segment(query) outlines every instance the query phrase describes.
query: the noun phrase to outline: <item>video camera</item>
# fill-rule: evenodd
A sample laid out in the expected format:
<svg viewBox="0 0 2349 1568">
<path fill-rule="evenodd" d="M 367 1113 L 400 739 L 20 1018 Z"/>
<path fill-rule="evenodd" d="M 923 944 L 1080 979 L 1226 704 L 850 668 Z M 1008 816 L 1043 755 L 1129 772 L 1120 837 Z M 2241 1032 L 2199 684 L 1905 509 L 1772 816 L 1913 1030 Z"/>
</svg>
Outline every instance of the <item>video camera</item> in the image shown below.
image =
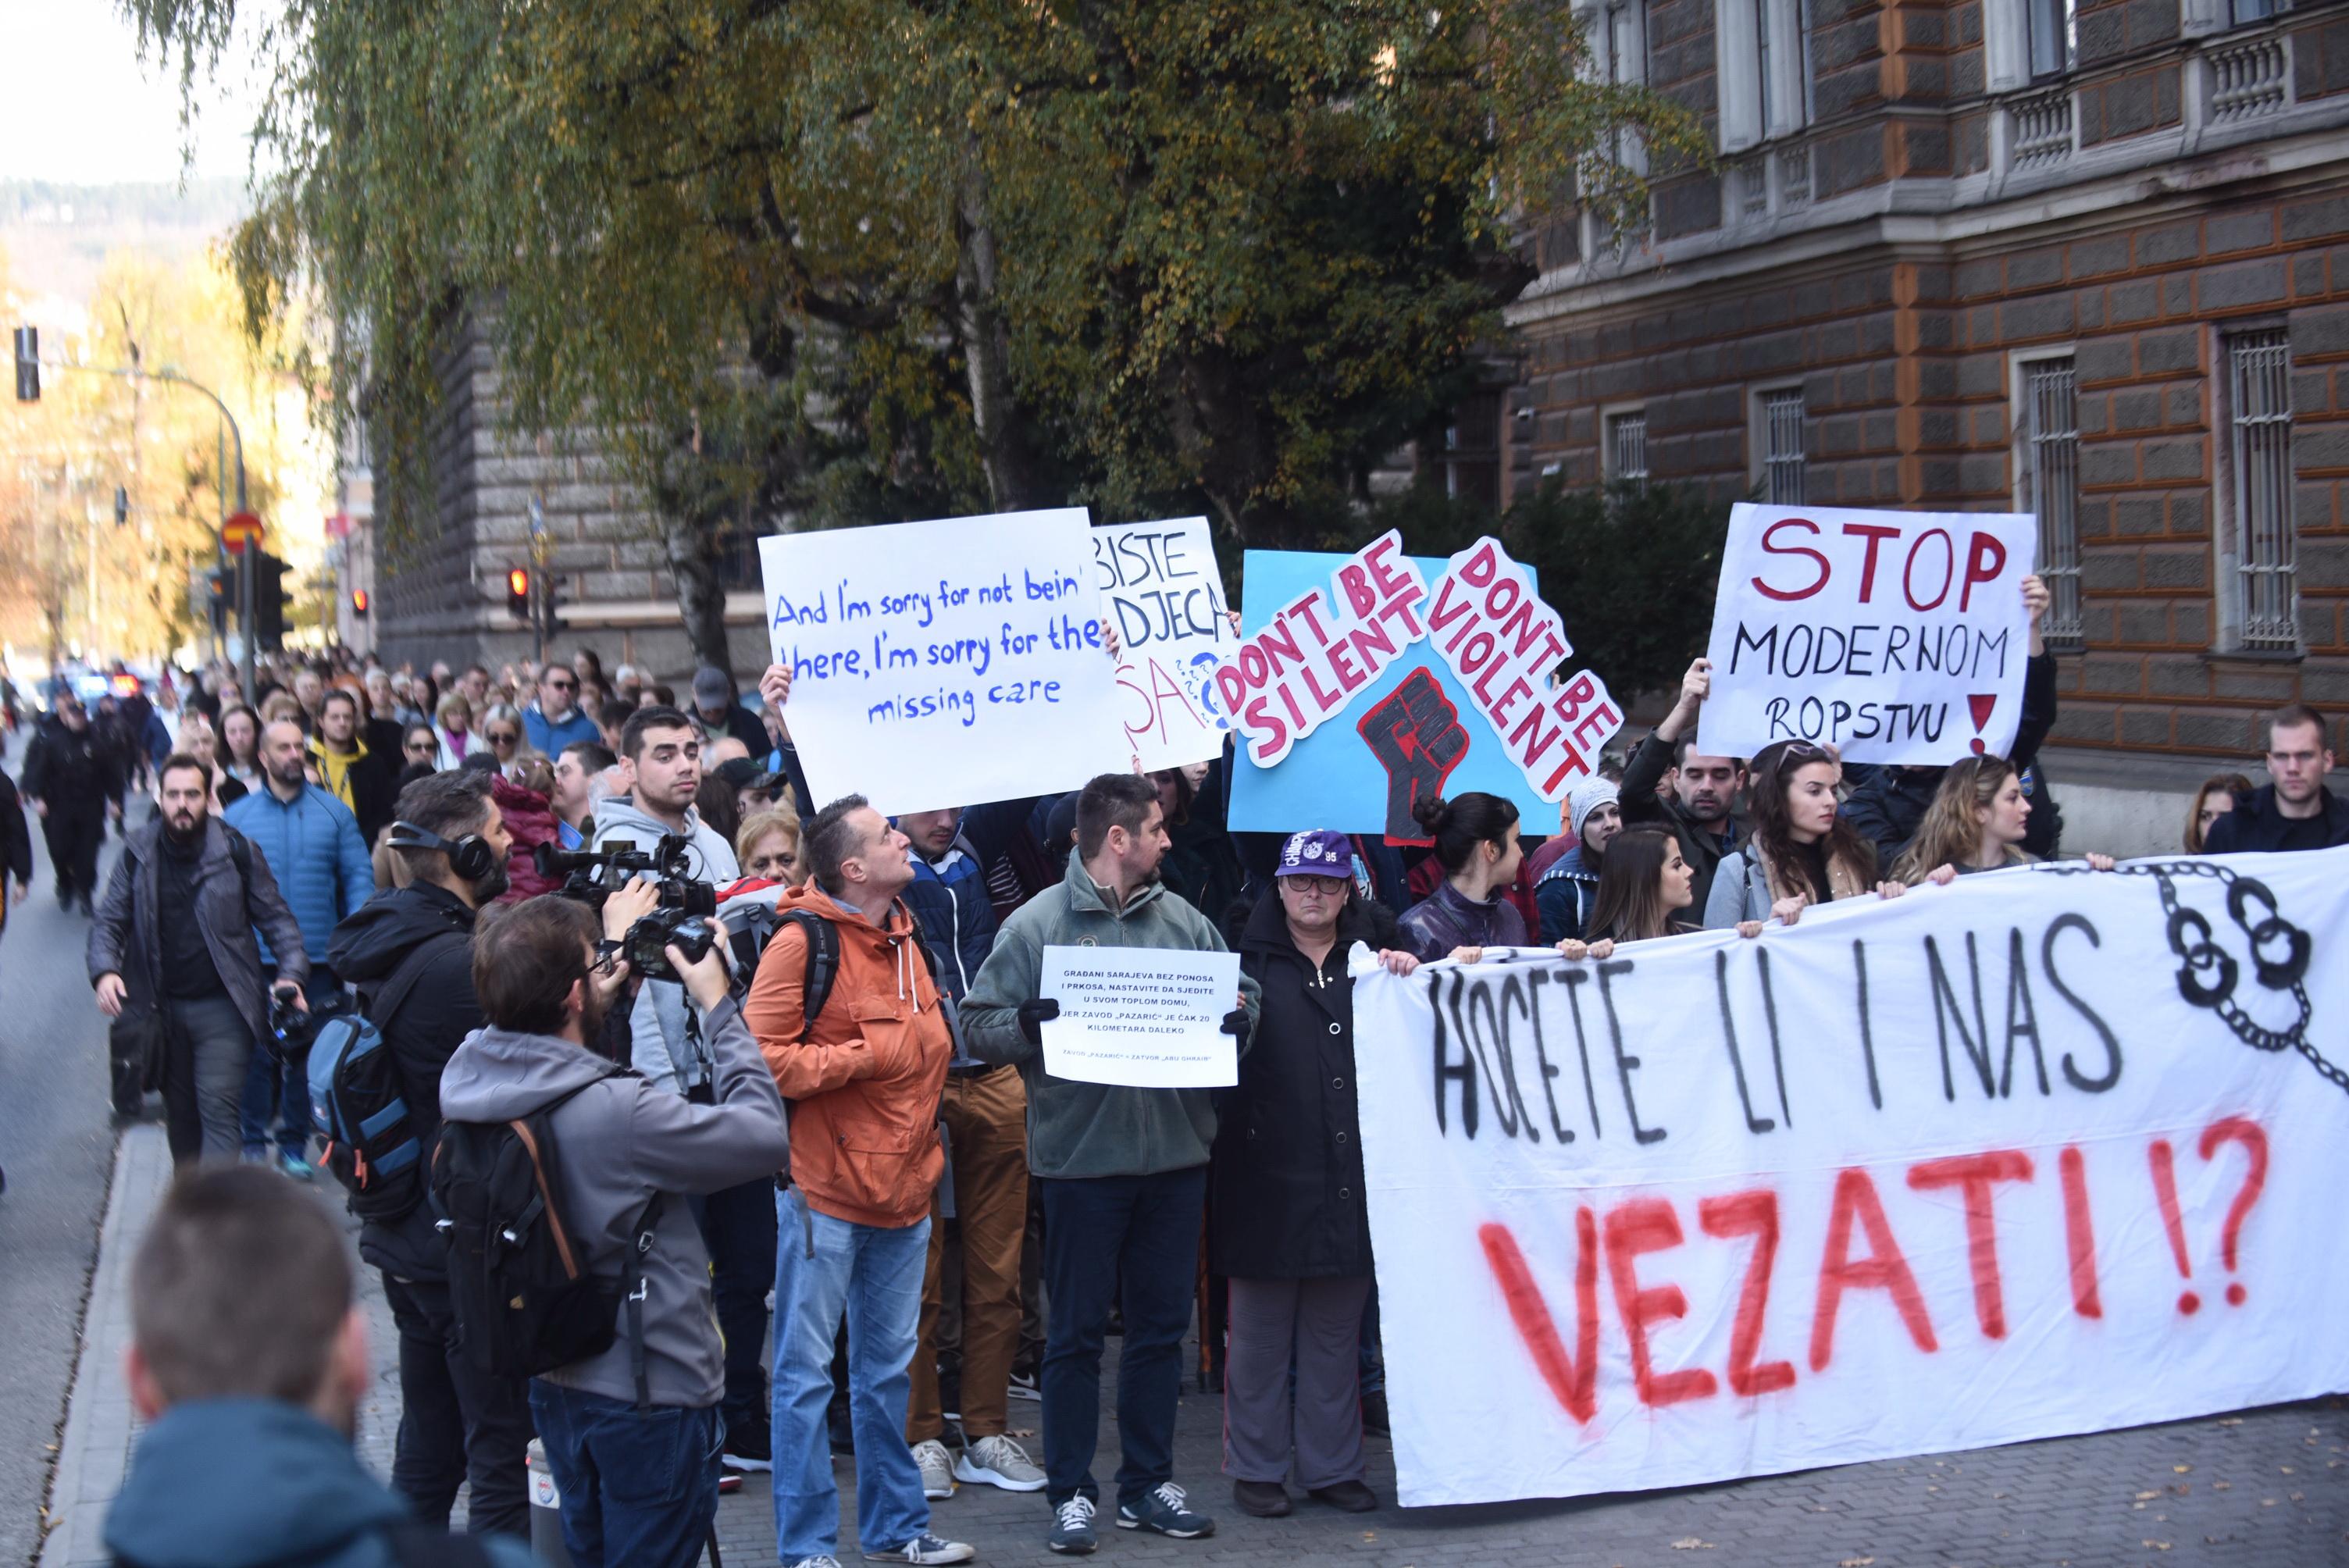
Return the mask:
<svg viewBox="0 0 2349 1568">
<path fill-rule="evenodd" d="M 600 911 L 611 894 L 636 876 L 649 873 L 657 882 L 658 896 L 656 909 L 634 922 L 623 938 L 623 954 L 633 974 L 643 979 L 678 979 L 663 950 L 673 943 L 695 964 L 707 954 L 717 939 L 714 887 L 686 875 L 690 844 L 682 834 L 663 834 L 650 853 L 639 852 L 634 841 L 611 841 L 605 849 L 567 851 L 543 842 L 533 851 L 533 863 L 541 877 L 564 879 L 559 894 Z"/>
</svg>

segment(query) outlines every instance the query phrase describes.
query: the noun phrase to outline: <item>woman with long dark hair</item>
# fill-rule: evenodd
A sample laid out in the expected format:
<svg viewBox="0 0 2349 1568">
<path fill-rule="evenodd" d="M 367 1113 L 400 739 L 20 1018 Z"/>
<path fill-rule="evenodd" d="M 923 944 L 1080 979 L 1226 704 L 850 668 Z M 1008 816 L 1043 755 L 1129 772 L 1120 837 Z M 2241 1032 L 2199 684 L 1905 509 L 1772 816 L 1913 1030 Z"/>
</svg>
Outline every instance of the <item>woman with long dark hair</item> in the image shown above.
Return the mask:
<svg viewBox="0 0 2349 1568">
<path fill-rule="evenodd" d="M 1621 944 L 1656 939 L 1699 929 L 1684 916 L 1693 903 L 1694 872 L 1683 857 L 1677 838 L 1659 828 L 1629 830 L 1615 836 L 1609 845 L 1587 931 L 1588 940 L 1568 939 L 1557 944 L 1560 954 L 1571 960 L 1607 958 Z"/>
<path fill-rule="evenodd" d="M 1452 799 L 1420 801 L 1413 816 L 1433 841 L 1433 853 L 1445 876 L 1433 892 L 1401 916 L 1402 936 L 1414 955 L 1423 962 L 1449 956 L 1474 963 L 1485 946 L 1523 946 L 1528 942 L 1524 919 L 1505 895 L 1515 881 L 1524 852 L 1519 841 L 1518 809 L 1506 798 L 1474 790 Z"/>
<path fill-rule="evenodd" d="M 2204 852 L 2207 835 L 2217 818 L 2233 810 L 2237 799 L 2252 793 L 2251 780 L 2240 773 L 2216 774 L 2206 779 L 2199 789 L 2188 818 L 2182 841 L 2185 852 L 2198 855 Z"/>
<path fill-rule="evenodd" d="M 1711 891 L 1703 924 L 1708 928 L 1736 928 L 1741 935 L 1757 935 L 1769 920 L 1794 924 L 1805 907 L 1870 892 L 1890 899 L 1907 891 L 1901 882 L 1878 880 L 1875 848 L 1838 814 L 1839 759 L 1829 750 L 1808 741 L 1790 740 L 1767 746 L 1753 758 L 1749 799 L 1754 828 L 1749 842 L 1721 863 Z"/>
</svg>

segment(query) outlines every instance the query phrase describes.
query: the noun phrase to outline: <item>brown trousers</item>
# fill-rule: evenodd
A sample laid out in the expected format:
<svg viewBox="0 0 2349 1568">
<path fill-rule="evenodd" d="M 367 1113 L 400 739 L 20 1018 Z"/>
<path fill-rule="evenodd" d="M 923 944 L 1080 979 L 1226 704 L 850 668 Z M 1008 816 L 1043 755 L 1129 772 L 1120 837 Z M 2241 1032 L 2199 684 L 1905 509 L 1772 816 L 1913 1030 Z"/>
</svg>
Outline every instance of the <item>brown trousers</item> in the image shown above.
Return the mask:
<svg viewBox="0 0 2349 1568">
<path fill-rule="evenodd" d="M 1002 1068 L 975 1076 L 948 1076 L 940 1109 L 947 1138 L 957 1217 L 963 1253 L 961 1317 L 961 1410 L 963 1431 L 971 1439 L 1007 1431 L 1008 1383 L 1021 1325 L 1020 1259 L 1029 1208 L 1024 1084 L 1016 1068 Z M 946 1230 L 935 1198 L 907 1415 L 907 1441 L 916 1443 L 943 1437 L 944 1422 L 936 1369 L 942 1252 Z"/>
</svg>

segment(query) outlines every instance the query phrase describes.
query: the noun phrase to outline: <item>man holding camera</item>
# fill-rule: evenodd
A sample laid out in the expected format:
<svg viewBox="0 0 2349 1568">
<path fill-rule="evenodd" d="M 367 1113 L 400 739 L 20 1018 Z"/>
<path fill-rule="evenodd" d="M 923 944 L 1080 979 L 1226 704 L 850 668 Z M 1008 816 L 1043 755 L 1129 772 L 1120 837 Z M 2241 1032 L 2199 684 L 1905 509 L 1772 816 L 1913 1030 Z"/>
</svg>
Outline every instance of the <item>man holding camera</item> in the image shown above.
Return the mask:
<svg viewBox="0 0 2349 1568">
<path fill-rule="evenodd" d="M 764 1470 L 771 1464 L 767 1379 L 761 1356 L 766 1326 L 765 1295 L 773 1280 L 776 1242 L 771 1181 L 761 1179 L 697 1199 L 692 1207 L 716 1269 L 716 1305 L 726 1344 L 726 1460 L 737 1469 Z M 677 872 L 703 896 L 740 877 L 732 847 L 701 819 L 694 804 L 702 779 L 701 730 L 678 709 L 652 704 L 633 713 L 622 729 L 622 764 L 630 787 L 627 795 L 605 800 L 595 811 L 593 851 L 605 853 L 628 843 L 640 854 L 655 854 L 665 838 L 683 841 Z M 684 987 L 672 979 L 644 979 L 627 1015 L 633 1067 L 651 1083 L 698 1104 L 709 1104 L 716 1068 L 704 1020 Z M 640 872 L 638 887 L 652 887 L 657 879 Z"/>
<path fill-rule="evenodd" d="M 914 880 L 906 840 L 860 796 L 848 796 L 818 812 L 803 836 L 814 882 L 788 890 L 776 907 L 786 918 L 762 955 L 744 1012 L 792 1113 L 797 1137 L 791 1184 L 777 1201 L 774 1497 L 779 1561 L 802 1568 L 835 1562 L 841 1507 L 823 1431 L 836 1334 L 846 1314 L 860 1544 L 866 1559 L 942 1564 L 970 1560 L 972 1548 L 933 1535 L 922 1471 L 905 1438 L 910 1363 L 916 1347 L 933 1193 L 944 1167 L 936 1119 L 955 1039 L 916 924 L 900 896 Z M 816 941 L 833 949 L 828 992 L 809 995 Z"/>
<path fill-rule="evenodd" d="M 173 753 L 158 770 L 158 813 L 130 837 L 112 872 L 88 938 L 86 964 L 98 1009 L 112 1020 L 128 1006 L 154 1010 L 164 1031 L 167 1134 L 175 1164 L 236 1159 L 239 1145 L 239 1110 L 249 1060 L 266 1025 L 269 1003 L 256 928 L 269 936 L 276 983 L 303 1006 L 301 988 L 310 977 L 301 933 L 264 859 L 209 814 L 210 773 L 195 758 Z"/>
<path fill-rule="evenodd" d="M 440 1074 L 461 1041 L 485 1021 L 472 985 L 471 951 L 476 913 L 505 891 L 511 841 L 484 772 L 454 769 L 418 779 L 398 794 L 389 842 L 414 872 L 409 884 L 368 902 L 335 929 L 326 952 L 336 972 L 356 985 L 395 1066 L 419 1147 L 430 1151 L 439 1137 Z M 420 1184 L 405 1213 L 367 1219 L 359 1234 L 360 1255 L 378 1269 L 399 1336 L 401 1408 L 391 1482 L 422 1522 L 445 1525 L 460 1483 L 471 1480 L 470 1529 L 474 1533 L 528 1534 L 525 1450 L 532 1435 L 524 1379 L 493 1377 L 477 1371 L 460 1348 L 447 1280 L 446 1248 Z"/>
<path fill-rule="evenodd" d="M 473 944 L 472 985 L 488 1024 L 460 1045 L 442 1076 L 440 1107 L 449 1121 L 492 1125 L 541 1116 L 559 1158 L 548 1207 L 582 1244 L 581 1267 L 595 1275 L 618 1274 L 632 1234 L 647 1226 L 652 1241 L 635 1264 L 641 1296 L 622 1305 L 609 1347 L 532 1379 L 532 1411 L 561 1496 L 564 1542 L 579 1567 L 685 1568 L 700 1555 L 716 1511 L 724 1356 L 713 1311 L 709 1255 L 687 1207 L 686 1197 L 771 1179 L 789 1158 L 787 1126 L 774 1084 L 730 995 L 722 953 L 710 949 L 695 961 L 672 942 L 663 953 L 698 1007 L 715 1065 L 708 1102 L 694 1104 L 613 1068 L 589 1047 L 629 973 L 610 934 L 615 908 L 643 895 L 625 891 L 608 899 L 603 926 L 584 904 L 551 895 L 502 908 L 483 923 Z"/>
</svg>

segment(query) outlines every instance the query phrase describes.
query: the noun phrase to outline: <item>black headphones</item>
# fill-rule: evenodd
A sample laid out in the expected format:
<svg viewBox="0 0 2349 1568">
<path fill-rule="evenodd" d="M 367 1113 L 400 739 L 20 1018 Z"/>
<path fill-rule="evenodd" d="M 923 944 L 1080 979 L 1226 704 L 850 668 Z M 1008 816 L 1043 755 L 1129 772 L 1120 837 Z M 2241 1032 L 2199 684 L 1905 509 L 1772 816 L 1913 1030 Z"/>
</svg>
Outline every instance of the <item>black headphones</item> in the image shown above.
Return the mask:
<svg viewBox="0 0 2349 1568">
<path fill-rule="evenodd" d="M 394 822 L 385 843 L 395 851 L 438 851 L 447 855 L 452 872 L 461 882 L 477 882 L 491 872 L 496 862 L 495 851 L 483 836 L 477 833 L 467 834 L 452 841 L 405 820 Z"/>
</svg>

